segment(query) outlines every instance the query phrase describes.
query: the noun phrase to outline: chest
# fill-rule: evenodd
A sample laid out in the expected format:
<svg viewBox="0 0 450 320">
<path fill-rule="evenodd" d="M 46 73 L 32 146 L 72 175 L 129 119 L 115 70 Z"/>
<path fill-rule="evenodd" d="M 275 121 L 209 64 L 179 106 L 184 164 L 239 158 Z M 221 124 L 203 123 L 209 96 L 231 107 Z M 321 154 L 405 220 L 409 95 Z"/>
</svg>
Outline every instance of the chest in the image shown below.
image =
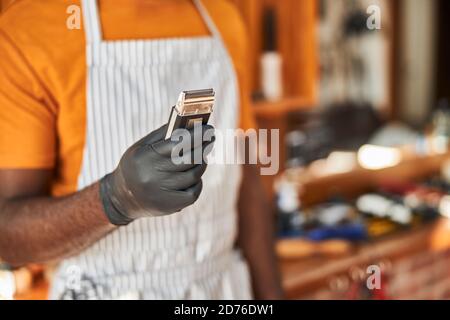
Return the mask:
<svg viewBox="0 0 450 320">
<path fill-rule="evenodd" d="M 136 141 L 168 121 L 171 108 L 181 91 L 203 88 L 212 88 L 217 92 L 216 103 L 210 122 L 217 130 L 222 131 L 237 128 L 238 112 L 237 83 L 232 64 L 220 42 L 210 36 L 202 38 L 187 38 L 171 40 L 103 42 L 87 45 L 86 138 L 81 178 L 79 184 L 81 188 L 95 181 L 115 168 L 123 152 Z"/>
</svg>

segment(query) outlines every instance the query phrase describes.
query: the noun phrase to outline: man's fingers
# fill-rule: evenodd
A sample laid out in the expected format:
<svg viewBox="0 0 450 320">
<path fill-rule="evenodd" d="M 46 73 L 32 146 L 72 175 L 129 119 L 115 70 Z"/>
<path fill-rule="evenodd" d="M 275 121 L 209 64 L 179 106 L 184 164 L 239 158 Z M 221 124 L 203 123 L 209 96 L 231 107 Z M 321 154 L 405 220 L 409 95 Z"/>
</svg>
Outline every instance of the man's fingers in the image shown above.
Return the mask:
<svg viewBox="0 0 450 320">
<path fill-rule="evenodd" d="M 193 203 L 197 200 L 201 193 L 203 187 L 203 183 L 201 179 L 197 184 L 188 188 L 183 191 L 188 199 L 190 199 L 191 202 L 187 205 L 189 205 Z"/>
<path fill-rule="evenodd" d="M 191 169 L 197 165 L 207 163 L 205 162 L 207 155 L 213 150 L 214 141 L 207 141 L 202 146 L 192 150 L 190 150 L 181 156 L 177 155 L 170 157 L 165 158 L 159 166 L 159 170 L 170 172 L 181 172 L 186 171 Z"/>
<path fill-rule="evenodd" d="M 173 173 L 171 175 L 168 179 L 161 181 L 161 185 L 165 188 L 172 190 L 182 191 L 190 187 L 195 185 L 199 182 L 208 165 L 204 164 L 202 165 L 198 165 L 189 170 L 183 172 L 179 172 Z"/>
<path fill-rule="evenodd" d="M 167 124 L 153 131 L 149 134 L 140 140 L 138 143 L 142 142 L 143 143 L 147 145 L 151 145 L 159 141 L 163 140 L 167 131 Z"/>
<path fill-rule="evenodd" d="M 215 143 L 215 137 L 212 137 L 214 138 L 210 141 L 205 142 L 203 145 L 203 155 L 205 159 L 212 151 Z"/>
<path fill-rule="evenodd" d="M 173 200 L 174 207 L 178 207 L 178 211 L 179 211 L 190 205 L 192 205 L 199 197 L 201 193 L 203 188 L 203 183 L 201 179 L 197 184 L 186 189 L 177 191 L 175 190 L 166 190 L 166 192 L 170 193 Z"/>
<path fill-rule="evenodd" d="M 193 128 L 189 130 L 183 129 L 177 129 L 173 134 L 171 139 L 160 141 L 155 142 L 152 146 L 155 151 L 159 154 L 165 156 L 172 156 L 174 150 L 179 151 L 179 155 L 181 155 L 183 151 L 195 149 L 203 144 L 203 138 L 206 132 L 210 130 L 214 130 L 213 126 L 207 125 L 203 125 L 200 130 L 197 128 Z M 211 137 L 211 133 L 208 133 L 207 136 Z M 215 139 L 213 134 L 211 140 Z"/>
</svg>

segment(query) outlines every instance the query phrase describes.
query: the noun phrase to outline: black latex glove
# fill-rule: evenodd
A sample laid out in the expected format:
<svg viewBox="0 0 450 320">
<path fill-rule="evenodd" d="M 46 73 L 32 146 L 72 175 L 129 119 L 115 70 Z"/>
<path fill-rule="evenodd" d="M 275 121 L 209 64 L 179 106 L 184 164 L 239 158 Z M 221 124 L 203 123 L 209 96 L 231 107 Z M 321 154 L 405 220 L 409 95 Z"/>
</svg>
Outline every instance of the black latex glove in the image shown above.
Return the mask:
<svg viewBox="0 0 450 320">
<path fill-rule="evenodd" d="M 138 218 L 168 215 L 179 211 L 195 202 L 198 198 L 202 190 L 202 182 L 201 178 L 207 167 L 207 163 L 196 164 L 192 161 L 187 164 L 175 164 L 178 162 L 172 160 L 172 151 L 179 142 L 163 139 L 167 129 L 166 125 L 151 133 L 133 145 L 124 153 L 116 170 L 103 178 L 100 182 L 100 194 L 106 214 L 111 223 L 118 225 L 125 225 Z M 207 153 L 211 151 L 214 137 L 209 141 L 203 142 L 202 136 L 206 130 L 213 130 L 213 126 L 203 125 L 201 130 L 190 130 L 191 148 L 188 152 L 177 156 L 178 160 L 185 158 L 193 160 L 194 152 Z"/>
</svg>

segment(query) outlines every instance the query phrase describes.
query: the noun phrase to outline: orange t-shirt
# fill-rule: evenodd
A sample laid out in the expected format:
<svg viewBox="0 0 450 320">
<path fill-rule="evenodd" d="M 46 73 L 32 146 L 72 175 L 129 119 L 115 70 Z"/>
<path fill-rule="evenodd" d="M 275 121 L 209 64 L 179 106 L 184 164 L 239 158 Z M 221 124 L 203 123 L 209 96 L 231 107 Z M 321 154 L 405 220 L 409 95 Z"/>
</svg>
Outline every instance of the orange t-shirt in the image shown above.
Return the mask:
<svg viewBox="0 0 450 320">
<path fill-rule="evenodd" d="M 81 7 L 80 0 L 16 0 L 0 18 L 0 168 L 54 168 L 56 173 L 52 191 L 53 195 L 63 195 L 76 191 L 77 181 L 81 165 L 85 140 L 86 118 L 86 81 L 85 36 L 83 28 L 70 30 L 67 26 L 67 20 L 72 12 L 66 10 L 73 4 Z M 99 6 L 103 35 L 106 40 L 135 39 L 147 39 L 207 35 L 209 31 L 191 0 L 99 0 Z M 247 42 L 245 28 L 236 9 L 227 0 L 203 0 L 204 4 L 220 31 L 233 61 L 238 77 L 241 101 L 241 126 L 245 129 L 255 126 L 250 108 L 247 67 Z"/>
</svg>

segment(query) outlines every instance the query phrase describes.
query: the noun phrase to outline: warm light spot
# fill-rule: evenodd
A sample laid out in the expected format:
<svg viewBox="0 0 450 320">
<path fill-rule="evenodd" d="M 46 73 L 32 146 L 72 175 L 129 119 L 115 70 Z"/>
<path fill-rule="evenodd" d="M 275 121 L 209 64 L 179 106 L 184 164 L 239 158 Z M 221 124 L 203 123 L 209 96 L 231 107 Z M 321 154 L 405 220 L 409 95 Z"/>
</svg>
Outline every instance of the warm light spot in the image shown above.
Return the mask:
<svg viewBox="0 0 450 320">
<path fill-rule="evenodd" d="M 394 166 L 400 163 L 401 159 L 401 152 L 394 148 L 386 147 L 371 145 L 364 145 L 359 149 L 358 154 L 358 161 L 361 166 L 366 169 L 376 170 Z"/>
<path fill-rule="evenodd" d="M 445 217 L 450 219 L 450 196 L 444 196 L 441 200 L 440 202 L 439 209 L 440 214 Z"/>
</svg>

